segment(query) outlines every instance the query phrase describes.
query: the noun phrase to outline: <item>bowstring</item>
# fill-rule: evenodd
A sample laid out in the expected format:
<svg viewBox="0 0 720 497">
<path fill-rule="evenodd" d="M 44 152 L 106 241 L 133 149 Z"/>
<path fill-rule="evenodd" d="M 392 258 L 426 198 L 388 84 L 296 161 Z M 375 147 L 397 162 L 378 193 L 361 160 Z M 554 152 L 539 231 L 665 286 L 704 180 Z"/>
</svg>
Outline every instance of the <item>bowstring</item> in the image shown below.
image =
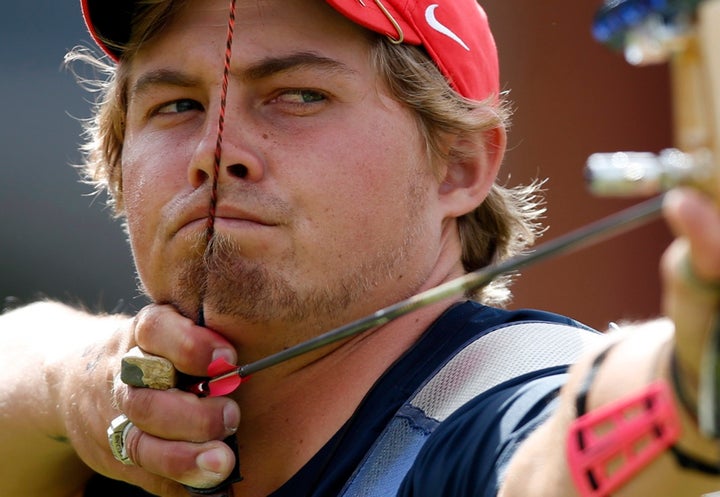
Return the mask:
<svg viewBox="0 0 720 497">
<path fill-rule="evenodd" d="M 215 233 L 215 224 L 218 195 L 218 186 L 222 154 L 223 136 L 225 124 L 225 116 L 227 99 L 234 33 L 236 6 L 236 0 L 230 0 L 230 4 L 228 16 L 227 32 L 221 88 L 216 142 L 212 175 L 212 182 L 205 235 L 206 249 L 206 256 L 210 257 L 213 247 L 213 240 Z M 204 309 L 205 294 L 209 277 L 206 277 L 205 285 L 201 288 L 197 325 L 205 326 Z"/>
<path fill-rule="evenodd" d="M 212 175 L 212 182 L 208 212 L 208 219 L 205 232 L 206 250 L 206 258 L 210 257 L 213 247 L 213 240 L 215 233 L 215 222 L 218 197 L 218 185 L 220 173 L 225 116 L 234 33 L 236 0 L 230 0 L 230 6 L 228 16 L 227 33 L 220 98 L 220 104 L 218 118 L 217 134 Z M 236 460 L 235 467 L 227 479 L 212 489 L 201 489 L 185 486 L 191 497 L 207 496 L 212 497 L 233 497 L 232 483 L 241 480 L 239 465 L 239 458 L 234 434 L 224 440 L 229 445 L 235 454 Z M 204 284 L 200 291 L 200 298 L 197 322 L 198 326 L 205 326 L 204 303 L 209 277 L 208 273 Z"/>
</svg>

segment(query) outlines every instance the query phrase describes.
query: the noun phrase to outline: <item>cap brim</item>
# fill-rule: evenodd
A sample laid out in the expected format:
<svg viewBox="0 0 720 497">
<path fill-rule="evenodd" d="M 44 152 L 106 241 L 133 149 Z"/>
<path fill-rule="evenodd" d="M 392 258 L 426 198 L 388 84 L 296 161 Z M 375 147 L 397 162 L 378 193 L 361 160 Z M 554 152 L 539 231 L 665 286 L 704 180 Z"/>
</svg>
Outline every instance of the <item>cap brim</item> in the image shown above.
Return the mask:
<svg viewBox="0 0 720 497">
<path fill-rule="evenodd" d="M 135 0 L 81 0 L 81 6 L 84 19 L 90 34 L 103 51 L 116 61 L 121 57 L 122 51 L 118 48 L 129 41 L 133 9 Z"/>
</svg>

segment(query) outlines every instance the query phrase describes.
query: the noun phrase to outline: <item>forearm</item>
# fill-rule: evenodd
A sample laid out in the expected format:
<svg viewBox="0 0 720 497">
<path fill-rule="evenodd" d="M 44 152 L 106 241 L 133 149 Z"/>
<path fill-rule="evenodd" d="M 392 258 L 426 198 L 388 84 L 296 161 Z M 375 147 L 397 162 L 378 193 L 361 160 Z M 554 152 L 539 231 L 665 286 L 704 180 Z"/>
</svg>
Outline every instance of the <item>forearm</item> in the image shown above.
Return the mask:
<svg viewBox="0 0 720 497">
<path fill-rule="evenodd" d="M 563 390 L 560 407 L 551 420 L 530 437 L 519 450 L 512 462 L 501 495 L 503 497 L 569 497 L 578 495 L 568 468 L 566 442 L 570 426 L 577 417 L 576 400 L 581 385 L 586 379 L 592 360 L 599 355 L 597 351 L 590 354 L 572 368 L 570 380 Z M 610 338 L 617 342 L 599 368 L 590 388 L 587 407 L 593 410 L 636 394 L 658 379 L 671 384 L 669 364 L 673 341 L 672 323 L 662 320 L 630 328 Z M 666 451 L 638 473 L 613 496 L 637 496 L 656 495 L 691 497 L 718 490 L 719 480 L 695 471 L 688 471 L 679 466 L 670 452 Z M 719 461 L 720 457 L 716 444 L 699 435 L 695 421 L 681 408 L 678 399 L 673 399 L 682 425 L 681 438 L 675 442 L 682 450 L 707 461 Z"/>
<path fill-rule="evenodd" d="M 598 368 L 589 390 L 587 409 L 592 410 L 640 394 L 652 382 L 658 380 L 672 386 L 671 402 L 680 419 L 681 435 L 674 443 L 676 447 L 697 460 L 709 463 L 703 471 L 683 469 L 670 450 L 664 450 L 613 495 L 624 496 L 662 495 L 667 496 L 696 496 L 720 489 L 720 476 L 713 475 L 720 467 L 720 449 L 716 441 L 701 435 L 697 425 L 692 404 L 696 402 L 699 368 L 717 325 L 720 294 L 720 214 L 712 201 L 692 190 L 678 190 L 667 193 L 664 209 L 666 217 L 677 238 L 664 254 L 661 269 L 663 280 L 663 310 L 668 319 L 633 327 L 610 338 L 619 340 Z M 571 379 L 563 390 L 561 406 L 550 421 L 529 438 L 519 450 L 509 469 L 502 497 L 577 496 L 569 473 L 565 447 L 569 428 L 578 416 L 575 399 L 597 353 L 591 353 L 572 368 Z M 677 384 L 673 383 L 671 363 L 673 356 L 680 372 Z M 688 402 L 683 403 L 679 397 L 678 384 L 687 392 Z M 658 437 L 649 431 L 649 438 Z"/>
<path fill-rule="evenodd" d="M 81 462 L 70 442 L 66 421 L 68 416 L 72 416 L 71 406 L 79 406 L 68 397 L 87 388 L 83 371 L 92 366 L 93 358 L 87 355 L 91 343 L 113 332 L 118 318 L 91 316 L 60 304 L 47 302 L 34 304 L 0 316 L 0 361 L 3 365 L 0 383 L 0 461 L 0 479 L 3 483 L 3 492 L 9 495 L 68 496 L 77 491 L 90 474 L 90 470 Z"/>
<path fill-rule="evenodd" d="M 130 482 L 156 495 L 179 496 L 187 494 L 178 481 L 193 485 L 210 480 L 217 484 L 231 471 L 234 461 L 231 456 L 221 470 L 198 468 L 197 458 L 200 453 L 218 448 L 229 451 L 221 440 L 235 431 L 240 416 L 236 405 L 231 399 L 219 398 L 200 399 L 189 393 L 130 388 L 118 381 L 121 359 L 132 346 L 140 346 L 150 353 L 165 356 L 182 372 L 195 376 L 205 374 L 212 357 L 221 356 L 235 362 L 235 352 L 224 338 L 180 315 L 170 306 L 148 306 L 131 319 L 124 316 L 96 316 L 55 303 L 39 303 L 0 316 L 0 359 L 4 367 L 0 379 L 0 476 L 2 495 L 32 497 L 78 497 L 92 471 L 114 478 Z M 129 443 L 128 451 L 134 461 L 142 460 L 142 464 L 124 465 L 112 456 L 107 438 L 107 427 L 122 411 L 137 424 L 132 430 L 135 443 Z M 236 412 L 225 424 L 228 408 Z"/>
</svg>

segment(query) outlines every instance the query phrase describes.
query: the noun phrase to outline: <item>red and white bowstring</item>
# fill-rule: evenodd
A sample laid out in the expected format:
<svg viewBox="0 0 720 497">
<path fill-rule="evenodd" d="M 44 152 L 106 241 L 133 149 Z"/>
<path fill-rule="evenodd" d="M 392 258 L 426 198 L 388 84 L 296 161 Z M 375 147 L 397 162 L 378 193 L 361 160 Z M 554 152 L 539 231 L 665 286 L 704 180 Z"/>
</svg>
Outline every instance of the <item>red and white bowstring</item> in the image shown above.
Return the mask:
<svg viewBox="0 0 720 497">
<path fill-rule="evenodd" d="M 229 11 L 224 63 L 220 97 L 220 105 L 218 119 L 217 135 L 212 176 L 212 182 L 207 225 L 206 226 L 206 250 L 212 250 L 212 241 L 215 231 L 215 226 L 216 210 L 218 198 L 218 185 L 222 155 L 223 135 L 224 131 L 226 106 L 229 82 L 229 75 L 231 66 L 232 50 L 234 35 L 236 4 L 236 0 L 231 0 Z M 200 298 L 198 321 L 198 325 L 204 325 L 204 308 L 203 304 L 205 291 L 203 288 Z"/>
<path fill-rule="evenodd" d="M 225 120 L 225 116 L 234 33 L 236 0 L 230 0 L 230 5 L 228 17 L 228 25 L 222 81 L 221 85 L 220 104 L 218 119 L 217 135 L 212 176 L 212 182 L 209 206 L 208 221 L 206 227 L 206 251 L 212 251 L 212 242 L 215 232 L 215 222 L 218 197 L 218 185 L 222 155 L 222 148 Z M 191 497 L 209 496 L 214 497 L 232 497 L 234 493 L 232 487 L 232 483 L 241 479 L 239 472 L 239 465 L 237 462 L 232 474 L 224 482 L 212 489 L 198 489 L 185 486 Z M 205 287 L 201 288 L 197 325 L 205 326 L 204 310 Z M 235 443 L 229 443 L 229 439 L 234 438 L 232 434 L 226 441 L 233 449 L 237 458 L 237 447 Z"/>
</svg>

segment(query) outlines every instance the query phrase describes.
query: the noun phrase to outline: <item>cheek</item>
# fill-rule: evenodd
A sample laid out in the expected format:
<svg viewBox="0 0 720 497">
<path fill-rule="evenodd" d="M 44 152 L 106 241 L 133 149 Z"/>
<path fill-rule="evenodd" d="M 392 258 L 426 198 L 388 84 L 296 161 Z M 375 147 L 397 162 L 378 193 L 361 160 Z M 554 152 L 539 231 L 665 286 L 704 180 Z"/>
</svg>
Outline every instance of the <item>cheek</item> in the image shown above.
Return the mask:
<svg viewBox="0 0 720 497">
<path fill-rule="evenodd" d="M 187 166 L 190 156 L 187 145 L 191 140 L 183 140 L 171 141 L 165 138 L 162 133 L 149 133 L 138 136 L 129 136 L 123 149 L 122 164 L 122 176 L 124 197 L 128 203 L 128 210 L 150 210 L 157 206 L 162 204 L 172 197 L 173 193 L 187 187 Z"/>
<path fill-rule="evenodd" d="M 126 218 L 131 245 L 139 266 L 143 260 L 137 256 L 152 255 L 153 246 L 161 235 L 162 213 L 164 208 L 172 199 L 175 194 L 185 183 L 184 170 L 172 164 L 181 164 L 181 149 L 175 148 L 172 153 L 160 146 L 158 142 L 151 139 L 135 139 L 131 137 L 126 142 L 122 158 L 122 176 Z"/>
<path fill-rule="evenodd" d="M 312 212 L 316 213 L 315 229 L 332 229 L 342 232 L 349 249 L 356 250 L 364 244 L 381 242 L 399 234 L 398 227 L 406 223 L 415 198 L 426 197 L 434 181 L 424 156 L 424 147 L 412 123 L 401 126 L 384 125 L 376 119 L 372 128 L 355 130 L 350 140 L 346 131 L 338 136 L 324 137 L 321 155 L 317 153 L 311 163 L 324 166 L 313 171 L 313 178 L 295 179 L 296 184 L 304 184 L 313 189 L 308 190 L 305 201 L 313 204 Z M 343 238 L 337 237 L 336 243 Z"/>
<path fill-rule="evenodd" d="M 375 126 L 369 130 L 363 139 L 345 148 L 349 152 L 345 158 L 345 164 L 341 166 L 344 183 L 351 199 L 354 195 L 361 204 L 354 207 L 363 207 L 371 210 L 388 208 L 405 203 L 405 197 L 411 189 L 425 174 L 428 167 L 424 155 L 424 148 L 412 123 L 399 125 L 397 121 L 386 123 L 374 121 Z"/>
<path fill-rule="evenodd" d="M 147 204 L 154 199 L 147 194 L 149 186 L 158 182 L 159 178 L 154 177 L 153 168 L 143 164 L 141 160 L 142 154 L 133 146 L 125 147 L 122 159 L 122 176 L 126 215 L 132 242 L 141 234 L 142 222 L 146 213 L 151 212 L 152 206 Z"/>
<path fill-rule="evenodd" d="M 150 203 L 154 197 L 146 195 L 147 184 L 152 184 L 152 180 L 140 171 L 136 166 L 124 161 L 123 170 L 123 178 L 126 220 L 127 224 L 129 239 L 136 266 L 141 280 L 145 280 L 145 266 L 152 240 L 148 235 L 152 230 L 153 223 L 151 218 L 151 212 L 157 212 Z"/>
</svg>

